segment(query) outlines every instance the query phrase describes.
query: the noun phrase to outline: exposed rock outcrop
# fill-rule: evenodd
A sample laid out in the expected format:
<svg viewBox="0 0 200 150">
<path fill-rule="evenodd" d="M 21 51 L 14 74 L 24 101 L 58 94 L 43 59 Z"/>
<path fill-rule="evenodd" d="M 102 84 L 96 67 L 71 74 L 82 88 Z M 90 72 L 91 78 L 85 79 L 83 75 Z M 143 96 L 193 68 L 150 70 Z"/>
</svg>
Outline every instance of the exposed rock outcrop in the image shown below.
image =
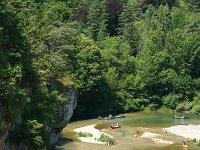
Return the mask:
<svg viewBox="0 0 200 150">
<path fill-rule="evenodd" d="M 9 150 L 28 150 L 27 144 L 26 146 L 24 143 L 20 143 L 19 145 L 12 144 L 14 145 L 7 144 L 6 149 Z"/>
<path fill-rule="evenodd" d="M 66 126 L 70 119 L 73 115 L 73 112 L 77 105 L 77 96 L 78 94 L 76 89 L 72 86 L 71 85 L 68 89 L 67 94 L 66 104 L 65 102 L 61 107 L 60 112 L 60 118 L 61 122 L 60 123 L 57 127 L 56 129 L 50 129 L 51 135 L 51 144 L 52 144 L 56 143 L 59 137 L 59 132 Z"/>
<path fill-rule="evenodd" d="M 6 136 L 5 135 L 1 135 L 0 138 L 0 150 L 5 150 L 6 149 L 5 142 L 4 144 Z"/>
<path fill-rule="evenodd" d="M 0 134 L 0 150 L 5 150 L 6 148 L 5 141 L 8 134 L 9 129 L 10 125 L 11 124 L 7 124 L 2 134 L 1 136 Z"/>
<path fill-rule="evenodd" d="M 67 101 L 66 103 L 62 105 L 61 112 L 60 116 L 63 117 L 63 120 L 61 124 L 59 125 L 62 127 L 64 127 L 69 121 L 73 115 L 73 110 L 76 108 L 77 104 L 77 96 L 78 94 L 75 88 L 71 86 L 71 87 L 68 88 L 67 97 Z"/>
<path fill-rule="evenodd" d="M 78 95 L 77 91 L 73 86 L 69 86 L 66 93 L 66 99 L 65 103 L 62 104 L 60 108 L 60 113 L 59 117 L 60 121 L 58 125 L 57 126 L 53 128 L 47 125 L 46 126 L 46 130 L 51 134 L 51 138 L 50 142 L 51 144 L 55 144 L 59 138 L 60 131 L 66 126 L 73 114 L 73 112 L 77 105 L 77 95 Z M 19 145 L 13 144 L 15 145 L 8 144 L 10 143 L 5 144 L 5 140 L 7 136 L 8 132 L 8 129 L 4 135 L 0 135 L 0 150 L 28 150 L 28 148 L 25 144 L 21 143 Z"/>
</svg>

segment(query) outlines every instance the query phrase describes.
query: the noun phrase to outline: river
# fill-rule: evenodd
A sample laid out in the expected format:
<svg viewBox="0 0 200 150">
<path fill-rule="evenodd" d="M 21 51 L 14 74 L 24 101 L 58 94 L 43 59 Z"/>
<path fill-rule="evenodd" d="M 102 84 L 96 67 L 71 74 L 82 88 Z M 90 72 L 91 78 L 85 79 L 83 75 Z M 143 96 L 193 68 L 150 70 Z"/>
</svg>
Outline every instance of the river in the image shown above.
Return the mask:
<svg viewBox="0 0 200 150">
<path fill-rule="evenodd" d="M 63 130 L 61 134 L 64 140 L 60 140 L 59 144 L 56 148 L 56 150 L 103 150 L 101 149 L 108 150 L 165 150 L 183 150 L 181 141 L 186 139 L 182 137 L 171 134 L 163 131 L 163 128 L 181 124 L 189 123 L 196 124 L 200 124 L 200 116 L 196 115 L 189 115 L 190 119 L 180 120 L 174 120 L 174 114 L 170 113 L 140 112 L 135 113 L 127 113 L 125 118 L 104 121 L 102 120 L 91 119 L 76 121 L 69 123 Z M 96 128 L 102 130 L 114 136 L 115 144 L 111 146 L 102 145 L 87 143 L 80 142 L 77 138 L 77 136 L 73 129 L 81 127 L 88 125 L 93 125 L 91 124 L 96 124 Z M 160 134 L 162 139 L 165 140 L 172 141 L 174 144 L 169 145 L 165 144 L 154 143 L 151 139 L 139 137 L 135 138 L 132 135 L 138 131 L 142 134 L 145 132 L 151 132 L 155 133 Z M 188 146 L 188 150 L 199 150 L 200 148 L 195 144 L 191 141 L 187 141 Z M 119 123 L 122 127 L 114 130 L 110 128 L 110 124 L 114 124 Z"/>
</svg>

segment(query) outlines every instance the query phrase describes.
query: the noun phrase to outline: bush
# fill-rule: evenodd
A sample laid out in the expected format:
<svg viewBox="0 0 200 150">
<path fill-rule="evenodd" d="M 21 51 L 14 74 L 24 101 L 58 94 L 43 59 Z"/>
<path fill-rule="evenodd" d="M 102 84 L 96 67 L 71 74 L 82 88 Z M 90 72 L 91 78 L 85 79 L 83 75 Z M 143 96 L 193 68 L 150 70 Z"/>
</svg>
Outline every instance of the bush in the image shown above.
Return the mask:
<svg viewBox="0 0 200 150">
<path fill-rule="evenodd" d="M 150 104 L 143 110 L 146 112 L 156 111 L 158 107 L 157 104 Z"/>
<path fill-rule="evenodd" d="M 196 138 L 195 138 L 192 140 L 195 144 L 197 142 Z"/>
<path fill-rule="evenodd" d="M 163 104 L 169 108 L 171 109 L 175 109 L 178 104 L 180 103 L 182 96 L 181 94 L 176 94 L 170 93 L 170 94 L 164 97 L 163 98 Z"/>
<path fill-rule="evenodd" d="M 93 135 L 91 133 L 85 132 L 79 132 L 78 135 L 80 137 L 92 137 Z"/>
<path fill-rule="evenodd" d="M 159 112 L 172 113 L 173 113 L 173 110 L 165 107 L 166 106 L 160 108 L 156 111 Z"/>
<path fill-rule="evenodd" d="M 200 146 L 200 139 L 198 142 L 196 138 L 195 137 L 192 141 L 198 145 L 196 146 Z"/>
<path fill-rule="evenodd" d="M 21 142 L 27 145 L 30 150 L 36 150 L 50 149 L 50 133 L 47 132 L 43 124 L 40 123 L 36 120 L 27 120 L 20 124 L 14 124 L 14 127 L 12 131 L 10 131 L 9 136 L 9 142 L 12 143 L 17 144 Z"/>
<path fill-rule="evenodd" d="M 197 144 L 197 146 L 199 146 L 200 148 L 200 139 Z"/>
<path fill-rule="evenodd" d="M 194 104 L 194 102 L 190 102 L 186 101 L 177 105 L 176 110 L 178 112 L 187 111 L 191 110 Z"/>
<path fill-rule="evenodd" d="M 194 113 L 200 113 L 200 104 L 196 104 L 198 105 L 194 105 L 192 108 L 191 112 Z"/>
<path fill-rule="evenodd" d="M 114 139 L 112 138 L 107 135 L 103 134 L 101 134 L 101 135 L 97 140 L 102 142 L 111 143 L 109 144 L 114 144 Z"/>
</svg>

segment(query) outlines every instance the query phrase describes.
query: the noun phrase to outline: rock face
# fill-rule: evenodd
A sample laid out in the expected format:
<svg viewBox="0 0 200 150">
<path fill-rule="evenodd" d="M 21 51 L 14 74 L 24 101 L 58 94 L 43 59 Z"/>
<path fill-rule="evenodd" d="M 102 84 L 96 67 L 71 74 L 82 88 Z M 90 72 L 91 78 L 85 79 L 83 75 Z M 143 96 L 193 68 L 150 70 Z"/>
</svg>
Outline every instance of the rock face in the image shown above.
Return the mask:
<svg viewBox="0 0 200 150">
<path fill-rule="evenodd" d="M 5 141 L 6 135 L 1 135 L 0 138 L 0 150 L 5 150 L 6 148 L 4 141 Z"/>
<path fill-rule="evenodd" d="M 60 116 L 63 117 L 61 125 L 61 127 L 64 127 L 69 121 L 73 114 L 73 110 L 76 108 L 77 104 L 77 97 L 78 93 L 77 92 L 73 87 L 69 87 L 68 89 L 67 96 L 68 94 L 67 98 L 67 102 L 63 105 L 62 104 L 61 112 Z"/>
<path fill-rule="evenodd" d="M 13 145 L 7 144 L 6 149 L 9 150 L 28 150 L 28 147 L 23 143 L 18 144 L 20 145 Z"/>
<path fill-rule="evenodd" d="M 55 144 L 58 140 L 59 138 L 59 134 L 62 129 L 66 126 L 73 114 L 73 112 L 77 105 L 77 95 L 78 95 L 77 91 L 73 86 L 69 86 L 66 93 L 66 102 L 61 105 L 59 119 L 60 119 L 60 123 L 58 124 L 56 128 L 52 128 L 47 125 L 46 124 L 46 129 L 50 134 L 51 132 L 51 138 L 50 142 L 51 144 Z M 18 145 L 10 145 L 8 142 L 5 146 L 5 140 L 7 136 L 8 132 L 8 129 L 4 135 L 0 135 L 0 150 L 28 150 L 28 148 L 25 144 L 21 143 Z"/>
<path fill-rule="evenodd" d="M 5 132 L 1 135 L 0 136 L 0 150 L 5 150 L 6 148 L 5 141 L 8 134 L 9 129 L 10 125 L 11 124 L 8 124 L 4 131 Z"/>
<path fill-rule="evenodd" d="M 65 103 L 61 106 L 60 113 L 60 118 L 61 122 L 60 123 L 57 127 L 56 129 L 47 129 L 50 130 L 51 134 L 51 144 L 52 144 L 56 143 L 59 137 L 59 132 L 66 126 L 73 114 L 73 112 L 77 105 L 77 95 L 78 95 L 77 91 L 74 87 L 70 86 L 71 87 L 68 87 L 66 103 Z"/>
</svg>

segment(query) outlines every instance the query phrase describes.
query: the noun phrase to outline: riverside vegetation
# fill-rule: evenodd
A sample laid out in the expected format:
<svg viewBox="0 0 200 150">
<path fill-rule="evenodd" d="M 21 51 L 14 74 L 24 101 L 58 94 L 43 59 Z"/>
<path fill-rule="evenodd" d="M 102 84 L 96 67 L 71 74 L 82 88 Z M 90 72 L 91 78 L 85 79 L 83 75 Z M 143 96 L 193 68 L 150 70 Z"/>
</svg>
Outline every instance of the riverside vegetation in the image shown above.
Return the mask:
<svg viewBox="0 0 200 150">
<path fill-rule="evenodd" d="M 101 135 L 97 140 L 103 142 L 109 143 L 110 144 L 114 144 L 114 139 L 108 136 L 109 135 L 102 134 Z"/>
<path fill-rule="evenodd" d="M 79 132 L 78 135 L 78 137 L 92 137 L 93 135 L 91 133 L 85 132 Z"/>
<path fill-rule="evenodd" d="M 200 147 L 200 140 L 198 141 L 195 137 L 192 141 Z"/>
<path fill-rule="evenodd" d="M 0 0 L 0 7 L 0 127 L 0 132 L 3 136 L 5 130 L 10 130 L 6 140 L 11 143 L 25 143 L 31 149 L 51 149 L 50 136 L 46 128 L 48 126 L 56 129 L 61 121 L 59 114 L 61 105 L 66 101 L 66 88 L 72 85 L 78 92 L 78 105 L 75 112 L 74 117 L 115 112 L 131 112 L 145 110 L 166 110 L 187 111 L 193 113 L 200 113 L 200 11 L 200 0 L 194 0 L 82 0 Z"/>
</svg>

